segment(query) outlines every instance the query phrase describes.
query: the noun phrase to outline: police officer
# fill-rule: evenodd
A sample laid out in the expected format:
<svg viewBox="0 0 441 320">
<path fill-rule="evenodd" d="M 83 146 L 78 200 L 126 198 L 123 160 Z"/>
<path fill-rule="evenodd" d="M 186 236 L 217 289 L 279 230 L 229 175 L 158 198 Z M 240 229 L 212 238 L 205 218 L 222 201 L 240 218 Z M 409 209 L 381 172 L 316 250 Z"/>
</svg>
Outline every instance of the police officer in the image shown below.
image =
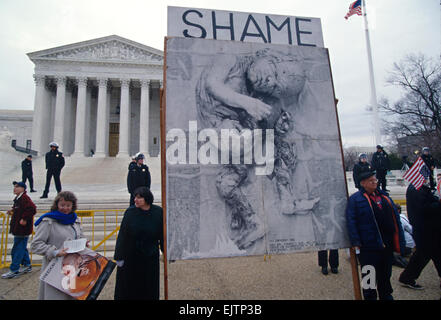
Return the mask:
<svg viewBox="0 0 441 320">
<path fill-rule="evenodd" d="M 33 187 L 33 179 L 32 160 L 32 155 L 30 154 L 22 161 L 21 165 L 22 169 L 22 182 L 25 183 L 26 183 L 27 180 L 29 180 L 30 190 L 30 192 L 36 192 Z"/>
<path fill-rule="evenodd" d="M 366 153 L 360 153 L 359 156 L 359 162 L 354 165 L 353 172 L 353 178 L 355 185 L 356 189 L 360 189 L 361 185 L 360 187 L 359 175 L 364 172 L 368 172 L 373 170 L 371 166 L 367 161 L 368 157 Z"/>
<path fill-rule="evenodd" d="M 127 184 L 128 190 L 130 194 L 130 206 L 134 206 L 134 191 L 139 187 L 144 186 L 150 189 L 151 183 L 151 177 L 148 166 L 143 163 L 145 158 L 145 157 L 142 153 L 138 153 L 135 159 L 137 164 L 130 163 L 129 168 L 127 179 Z"/>
<path fill-rule="evenodd" d="M 421 157 L 424 162 L 430 171 L 429 179 L 430 183 L 430 186 L 431 190 L 435 190 L 436 182 L 435 184 L 434 177 L 435 160 L 433 157 L 430 153 L 430 151 L 429 147 L 425 147 L 423 148 L 422 149 L 422 153 Z"/>
<path fill-rule="evenodd" d="M 51 149 L 50 151 L 46 153 L 45 158 L 47 172 L 46 179 L 46 183 L 45 188 L 43 194 L 40 198 L 48 198 L 49 189 L 52 176 L 54 178 L 55 185 L 58 193 L 61 192 L 62 188 L 60 178 L 61 169 L 65 166 L 65 160 L 63 154 L 58 151 L 59 145 L 55 142 L 51 142 L 49 145 Z"/>
<path fill-rule="evenodd" d="M 387 192 L 390 191 L 386 189 L 386 175 L 388 170 L 390 170 L 390 163 L 388 155 L 384 150 L 382 146 L 378 145 L 376 146 L 377 150 L 373 155 L 372 159 L 371 164 L 373 168 L 376 172 L 376 177 L 378 180 L 378 186 L 379 188 L 381 184 L 381 190 Z"/>
</svg>

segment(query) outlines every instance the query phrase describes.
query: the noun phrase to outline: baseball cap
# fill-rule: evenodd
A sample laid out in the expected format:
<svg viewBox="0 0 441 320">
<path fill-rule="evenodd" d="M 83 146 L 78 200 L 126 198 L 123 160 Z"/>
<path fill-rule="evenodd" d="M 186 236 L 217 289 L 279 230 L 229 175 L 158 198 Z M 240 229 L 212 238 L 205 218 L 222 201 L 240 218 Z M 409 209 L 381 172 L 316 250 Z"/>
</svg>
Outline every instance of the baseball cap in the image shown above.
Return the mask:
<svg viewBox="0 0 441 320">
<path fill-rule="evenodd" d="M 13 184 L 15 187 L 16 185 L 24 188 L 25 190 L 26 188 L 26 184 L 23 182 L 21 182 L 13 181 L 12 185 Z"/>
</svg>

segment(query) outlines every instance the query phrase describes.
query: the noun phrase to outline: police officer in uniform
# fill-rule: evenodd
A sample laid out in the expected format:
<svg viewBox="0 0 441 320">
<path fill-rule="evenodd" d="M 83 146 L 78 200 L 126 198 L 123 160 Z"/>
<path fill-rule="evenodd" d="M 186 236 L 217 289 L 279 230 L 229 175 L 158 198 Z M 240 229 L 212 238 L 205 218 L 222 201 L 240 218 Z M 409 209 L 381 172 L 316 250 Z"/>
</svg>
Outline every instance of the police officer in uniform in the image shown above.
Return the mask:
<svg viewBox="0 0 441 320">
<path fill-rule="evenodd" d="M 371 166 L 367 161 L 368 157 L 366 153 L 360 153 L 359 156 L 359 162 L 354 165 L 353 172 L 353 178 L 355 185 L 356 189 L 361 189 L 360 182 L 358 179 L 361 173 L 366 172 L 372 171 L 373 170 Z"/>
<path fill-rule="evenodd" d="M 381 190 L 386 192 L 390 191 L 386 189 L 386 175 L 388 170 L 390 170 L 390 161 L 387 153 L 386 153 L 381 145 L 376 145 L 377 150 L 373 155 L 372 159 L 371 164 L 373 168 L 376 172 L 376 177 L 378 180 L 378 186 L 379 188 L 381 184 Z"/>
<path fill-rule="evenodd" d="M 145 158 L 145 157 L 142 153 L 138 153 L 135 159 L 137 164 L 130 163 L 129 168 L 127 179 L 127 184 L 128 190 L 130 194 L 130 206 L 134 206 L 134 191 L 139 187 L 144 186 L 150 189 L 151 183 L 151 177 L 148 166 L 143 163 Z"/>
<path fill-rule="evenodd" d="M 30 192 L 36 192 L 36 190 L 34 190 L 33 183 L 33 179 L 32 160 L 32 155 L 30 154 L 22 161 L 21 165 L 22 169 L 22 182 L 25 183 L 26 183 L 27 180 L 29 180 L 30 190 Z"/>
<path fill-rule="evenodd" d="M 46 183 L 45 188 L 43 194 L 40 198 L 48 198 L 49 189 L 50 187 L 50 183 L 53 176 L 56 188 L 58 194 L 62 189 L 60 178 L 61 169 L 65 166 L 65 160 L 63 154 L 58 151 L 59 145 L 55 142 L 51 142 L 49 145 L 51 149 L 50 151 L 46 153 L 45 158 L 47 172 L 46 179 Z"/>
<path fill-rule="evenodd" d="M 430 150 L 428 147 L 424 147 L 423 149 L 422 147 L 422 153 L 421 157 L 424 162 L 430 171 L 429 179 L 430 183 L 430 186 L 431 190 L 435 190 L 436 182 L 435 184 L 434 178 L 435 160 L 431 154 L 430 155 Z"/>
</svg>

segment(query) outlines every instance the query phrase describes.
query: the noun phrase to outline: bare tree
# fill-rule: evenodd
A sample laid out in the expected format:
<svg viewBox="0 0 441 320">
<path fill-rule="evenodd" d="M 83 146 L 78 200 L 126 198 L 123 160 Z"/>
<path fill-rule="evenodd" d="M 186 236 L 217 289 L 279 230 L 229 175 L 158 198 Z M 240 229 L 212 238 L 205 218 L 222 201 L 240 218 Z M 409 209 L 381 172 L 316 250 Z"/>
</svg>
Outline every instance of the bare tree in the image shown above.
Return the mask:
<svg viewBox="0 0 441 320">
<path fill-rule="evenodd" d="M 437 156 L 441 157 L 441 58 L 432 59 L 422 55 L 409 55 L 399 63 L 395 63 L 387 81 L 389 84 L 400 87 L 403 91 L 403 95 L 396 103 L 390 103 L 387 99 L 383 99 L 380 104 L 380 109 L 388 115 L 385 130 L 389 135 L 395 137 L 397 140 L 404 137 L 417 137 L 420 144 L 430 147 Z"/>
</svg>

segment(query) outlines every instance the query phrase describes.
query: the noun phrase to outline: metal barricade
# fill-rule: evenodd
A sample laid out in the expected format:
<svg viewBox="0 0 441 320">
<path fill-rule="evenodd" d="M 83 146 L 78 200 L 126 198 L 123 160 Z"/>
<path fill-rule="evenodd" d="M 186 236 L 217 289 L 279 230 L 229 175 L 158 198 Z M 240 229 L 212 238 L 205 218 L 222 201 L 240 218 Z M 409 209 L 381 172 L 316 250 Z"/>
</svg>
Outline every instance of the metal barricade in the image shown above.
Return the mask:
<svg viewBox="0 0 441 320">
<path fill-rule="evenodd" d="M 125 209 L 99 209 L 95 210 L 77 210 L 76 212 L 82 226 L 83 234 L 90 242 L 90 248 L 105 256 L 112 258 L 117 235 L 120 227 L 120 223 L 122 219 Z M 9 232 L 9 226 L 10 216 L 5 212 L 0 211 L 0 224 L 1 230 L 0 241 L 0 268 L 8 268 L 11 262 L 10 252 L 12 248 L 13 236 Z M 32 252 L 30 252 L 31 262 L 33 266 L 41 266 L 40 259 L 34 258 Z M 35 232 L 33 231 L 28 243 L 28 247 L 33 239 Z M 35 221 L 43 212 L 38 212 L 33 221 Z M 110 245 L 109 242 L 115 242 Z"/>
</svg>

